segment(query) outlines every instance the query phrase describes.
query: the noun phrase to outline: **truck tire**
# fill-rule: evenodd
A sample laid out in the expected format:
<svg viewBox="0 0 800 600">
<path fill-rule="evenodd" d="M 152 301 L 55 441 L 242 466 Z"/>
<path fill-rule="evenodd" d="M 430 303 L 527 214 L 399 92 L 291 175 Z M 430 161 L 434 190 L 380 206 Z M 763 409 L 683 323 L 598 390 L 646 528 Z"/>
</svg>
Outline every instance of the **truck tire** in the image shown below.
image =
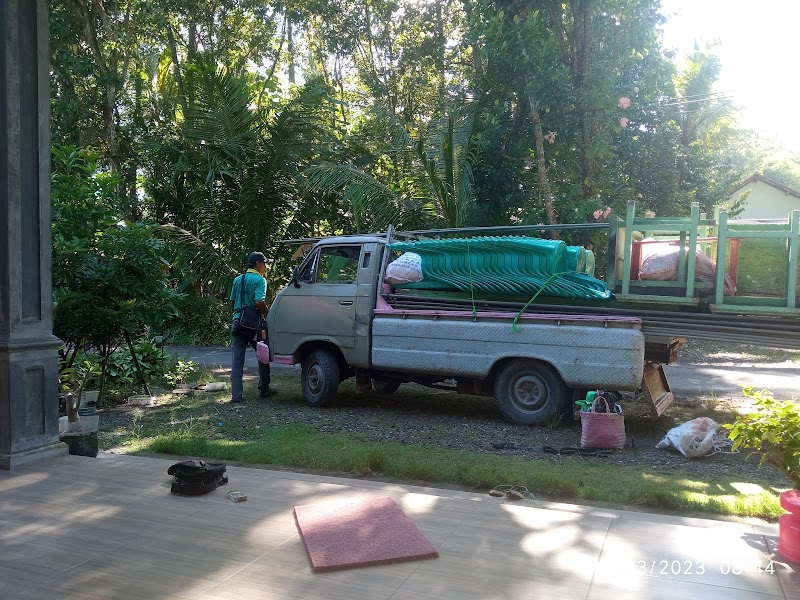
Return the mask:
<svg viewBox="0 0 800 600">
<path fill-rule="evenodd" d="M 570 388 L 567 394 L 568 400 L 564 407 L 564 415 L 567 423 L 571 422 L 580 423 L 579 408 L 576 401 L 585 399 L 590 390 L 585 388 Z"/>
<path fill-rule="evenodd" d="M 382 379 L 378 378 L 372 378 L 372 385 L 375 392 L 382 395 L 391 396 L 398 389 L 401 384 L 400 381 Z"/>
<path fill-rule="evenodd" d="M 323 407 L 334 401 L 337 395 L 339 382 L 339 364 L 331 352 L 323 349 L 317 349 L 307 355 L 302 364 L 302 389 L 305 400 L 310 406 Z"/>
<path fill-rule="evenodd" d="M 549 365 L 527 360 L 516 360 L 504 366 L 495 381 L 495 395 L 500 411 L 510 422 L 527 425 L 544 425 L 562 418 L 566 399 L 566 388 L 557 372 Z"/>
</svg>

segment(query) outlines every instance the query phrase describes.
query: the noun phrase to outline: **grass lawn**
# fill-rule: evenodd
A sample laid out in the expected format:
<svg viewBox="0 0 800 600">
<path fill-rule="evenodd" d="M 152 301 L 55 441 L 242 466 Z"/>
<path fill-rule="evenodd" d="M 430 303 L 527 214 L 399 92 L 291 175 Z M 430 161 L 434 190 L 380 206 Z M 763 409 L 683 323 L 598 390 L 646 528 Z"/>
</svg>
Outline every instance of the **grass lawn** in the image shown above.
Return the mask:
<svg viewBox="0 0 800 600">
<path fill-rule="evenodd" d="M 506 456 L 444 447 L 424 443 L 384 441 L 378 428 L 392 426 L 390 412 L 369 435 L 337 432 L 330 416 L 350 420 L 362 418 L 357 411 L 365 402 L 347 394 L 347 384 L 343 384 L 342 406 L 328 410 L 312 409 L 304 405 L 296 375 L 276 372 L 274 379 L 281 392 L 278 401 L 260 402 L 253 382 L 245 384 L 245 404 L 235 408 L 227 403 L 228 394 L 197 394 L 193 399 L 163 395 L 155 408 L 110 408 L 101 419 L 101 447 L 124 453 L 152 452 L 363 477 L 406 481 L 417 484 L 455 486 L 485 492 L 499 484 L 525 485 L 538 499 L 597 502 L 667 511 L 700 512 L 775 520 L 783 512 L 778 503 L 778 493 L 787 487 L 767 481 L 727 475 L 708 477 L 657 473 L 644 464 L 637 466 L 577 457 L 549 460 L 545 457 Z M 474 415 L 452 414 L 454 424 L 467 430 Z M 479 411 L 495 411 L 490 399 L 474 399 Z M 458 402 L 470 407 L 469 397 L 455 397 Z M 502 432 L 502 422 L 492 424 Z M 406 417 L 415 418 L 414 409 Z"/>
</svg>

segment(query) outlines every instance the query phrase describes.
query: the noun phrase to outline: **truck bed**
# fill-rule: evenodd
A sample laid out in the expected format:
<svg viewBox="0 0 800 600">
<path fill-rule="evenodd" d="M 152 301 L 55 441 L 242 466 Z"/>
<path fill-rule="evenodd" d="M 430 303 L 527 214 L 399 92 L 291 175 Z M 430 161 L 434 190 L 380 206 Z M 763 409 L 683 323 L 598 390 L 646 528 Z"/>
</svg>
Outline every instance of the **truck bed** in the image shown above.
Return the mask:
<svg viewBox="0 0 800 600">
<path fill-rule="evenodd" d="M 372 327 L 372 366 L 376 369 L 405 372 L 423 372 L 449 377 L 486 378 L 495 364 L 507 358 L 531 358 L 551 364 L 570 388 L 602 386 L 610 389 L 635 390 L 641 384 L 645 344 L 640 319 L 630 317 L 523 314 L 513 323 L 518 313 L 421 310 L 397 310 L 385 307 L 376 309 Z"/>
</svg>

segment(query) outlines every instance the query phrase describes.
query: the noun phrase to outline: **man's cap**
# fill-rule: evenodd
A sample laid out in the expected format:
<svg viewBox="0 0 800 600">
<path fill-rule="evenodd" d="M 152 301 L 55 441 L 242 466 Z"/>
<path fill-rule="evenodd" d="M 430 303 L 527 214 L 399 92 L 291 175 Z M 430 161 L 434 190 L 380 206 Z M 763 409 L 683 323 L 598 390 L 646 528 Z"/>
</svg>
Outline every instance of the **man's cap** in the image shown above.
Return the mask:
<svg viewBox="0 0 800 600">
<path fill-rule="evenodd" d="M 265 255 L 261 252 L 251 252 L 248 256 L 247 260 L 248 266 L 254 266 L 260 262 L 266 264 L 268 261 Z"/>
</svg>

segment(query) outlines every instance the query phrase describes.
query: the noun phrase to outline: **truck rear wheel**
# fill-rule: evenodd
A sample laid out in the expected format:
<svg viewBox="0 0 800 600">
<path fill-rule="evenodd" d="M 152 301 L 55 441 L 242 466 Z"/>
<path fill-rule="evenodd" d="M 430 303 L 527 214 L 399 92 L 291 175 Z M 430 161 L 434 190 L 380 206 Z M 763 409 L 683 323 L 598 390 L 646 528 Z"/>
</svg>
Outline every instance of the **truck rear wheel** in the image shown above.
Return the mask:
<svg viewBox="0 0 800 600">
<path fill-rule="evenodd" d="M 313 350 L 302 362 L 302 388 L 304 397 L 307 403 L 312 406 L 323 407 L 334 401 L 337 395 L 339 382 L 339 364 L 331 352 L 323 349 Z"/>
<path fill-rule="evenodd" d="M 562 418 L 566 397 L 566 388 L 557 372 L 549 365 L 527 360 L 515 360 L 504 367 L 495 381 L 495 396 L 502 414 L 509 420 L 517 424 L 534 425 L 543 425 Z"/>
</svg>

